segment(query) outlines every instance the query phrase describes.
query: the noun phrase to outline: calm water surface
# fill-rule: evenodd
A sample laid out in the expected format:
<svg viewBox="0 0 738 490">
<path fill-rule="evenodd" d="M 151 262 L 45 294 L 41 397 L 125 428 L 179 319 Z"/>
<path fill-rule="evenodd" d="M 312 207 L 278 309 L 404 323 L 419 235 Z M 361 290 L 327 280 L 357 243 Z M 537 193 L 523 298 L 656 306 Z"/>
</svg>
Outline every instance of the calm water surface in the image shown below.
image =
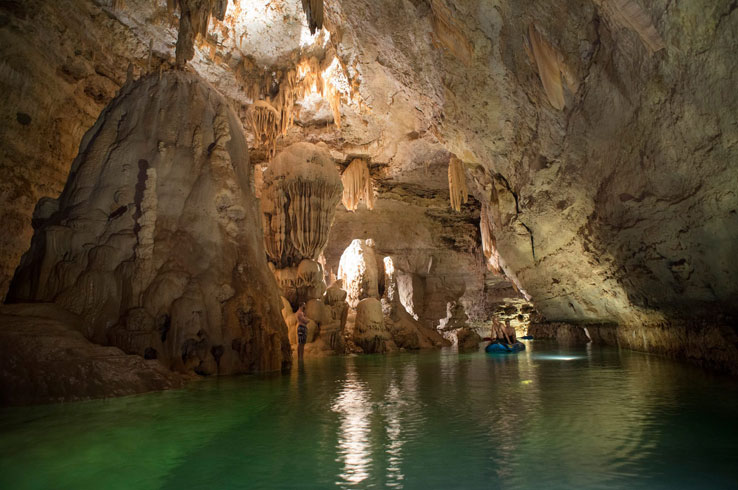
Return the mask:
<svg viewBox="0 0 738 490">
<path fill-rule="evenodd" d="M 0 409 L 0 488 L 107 489 L 354 488 L 734 488 L 738 487 L 738 380 L 645 354 L 594 347 L 571 349 L 534 341 L 519 355 L 458 354 L 452 351 L 310 360 L 289 375 L 203 380 L 185 390 L 108 400 L 28 408 Z"/>
</svg>

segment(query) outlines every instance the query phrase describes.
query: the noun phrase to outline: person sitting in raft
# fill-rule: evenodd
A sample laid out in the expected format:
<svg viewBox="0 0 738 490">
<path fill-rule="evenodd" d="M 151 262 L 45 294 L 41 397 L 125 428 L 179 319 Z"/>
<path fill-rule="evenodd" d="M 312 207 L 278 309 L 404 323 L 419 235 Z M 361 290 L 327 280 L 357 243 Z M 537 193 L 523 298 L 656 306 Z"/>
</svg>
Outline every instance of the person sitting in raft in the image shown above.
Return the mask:
<svg viewBox="0 0 738 490">
<path fill-rule="evenodd" d="M 297 329 L 298 347 L 298 360 L 302 360 L 304 352 L 304 347 L 307 341 L 307 332 L 308 334 L 307 325 L 309 320 L 304 312 L 305 304 L 303 301 L 300 305 L 297 311 L 297 315 L 298 325 Z"/>
<path fill-rule="evenodd" d="M 511 320 L 506 320 L 504 330 L 503 330 L 505 335 L 508 339 L 511 345 L 517 343 L 516 333 L 515 329 L 511 326 L 510 321 Z"/>
<path fill-rule="evenodd" d="M 494 344 L 495 343 L 506 345 L 510 345 L 511 344 L 510 340 L 507 335 L 506 330 L 502 326 L 497 318 L 493 318 L 492 321 L 491 333 L 491 337 L 486 338 L 482 340 L 487 340 Z"/>
</svg>

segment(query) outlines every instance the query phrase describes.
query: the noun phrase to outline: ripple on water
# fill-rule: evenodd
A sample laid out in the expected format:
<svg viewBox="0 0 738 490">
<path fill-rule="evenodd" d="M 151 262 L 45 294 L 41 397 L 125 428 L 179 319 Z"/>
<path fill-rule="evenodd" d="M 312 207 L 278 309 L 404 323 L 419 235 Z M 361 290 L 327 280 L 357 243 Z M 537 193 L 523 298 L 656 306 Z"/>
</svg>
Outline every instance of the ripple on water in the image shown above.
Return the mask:
<svg viewBox="0 0 738 490">
<path fill-rule="evenodd" d="M 336 358 L 308 361 L 287 376 L 257 376 L 204 380 L 184 390 L 110 400 L 0 411 L 0 488 L 126 488 L 149 489 L 218 488 L 497 488 L 732 488 L 738 480 L 735 414 L 738 404 L 735 379 L 718 376 L 652 356 L 603 348 L 567 349 L 534 341 L 519 355 L 456 354 L 451 352 Z"/>
</svg>

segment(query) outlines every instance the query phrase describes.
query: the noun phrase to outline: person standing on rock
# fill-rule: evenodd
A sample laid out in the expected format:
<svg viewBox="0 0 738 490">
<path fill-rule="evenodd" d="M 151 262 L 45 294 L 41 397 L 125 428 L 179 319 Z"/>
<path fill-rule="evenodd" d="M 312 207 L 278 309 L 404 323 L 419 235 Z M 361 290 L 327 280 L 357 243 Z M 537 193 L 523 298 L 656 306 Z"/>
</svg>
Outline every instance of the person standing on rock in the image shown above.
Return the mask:
<svg viewBox="0 0 738 490">
<path fill-rule="evenodd" d="M 308 329 L 307 331 L 308 318 L 304 312 L 305 304 L 303 301 L 297 311 L 298 328 L 297 326 L 298 350 L 298 360 L 302 360 L 304 353 L 304 347 L 307 341 L 307 337 Z"/>
</svg>

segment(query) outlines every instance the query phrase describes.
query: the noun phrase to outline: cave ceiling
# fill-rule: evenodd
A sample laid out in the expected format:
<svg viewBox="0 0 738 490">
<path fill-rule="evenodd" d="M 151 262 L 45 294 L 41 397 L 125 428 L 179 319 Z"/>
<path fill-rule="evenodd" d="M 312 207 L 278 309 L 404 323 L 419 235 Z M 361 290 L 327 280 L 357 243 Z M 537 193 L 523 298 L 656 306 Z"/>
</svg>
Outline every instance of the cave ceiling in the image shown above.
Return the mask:
<svg viewBox="0 0 738 490">
<path fill-rule="evenodd" d="M 452 155 L 463 161 L 476 218 L 480 206 L 489 208 L 501 270 L 548 319 L 603 322 L 642 322 L 706 312 L 736 314 L 735 245 L 738 241 L 735 146 L 738 141 L 735 40 L 738 21 L 734 4 L 726 0 L 689 2 L 617 0 L 568 0 L 563 2 L 470 0 L 325 0 L 324 28 L 312 35 L 299 0 L 230 0 L 223 20 L 212 19 L 206 36 L 196 38 L 194 58 L 187 64 L 228 98 L 242 119 L 255 165 L 269 160 L 270 152 L 251 132 L 248 112 L 257 100 L 278 95 L 284 75 L 312 58 L 331 84 L 331 98 L 311 91 L 295 99 L 294 123 L 276 138 L 275 151 L 299 140 L 327 144 L 334 159 L 345 166 L 357 156 L 366 159 L 379 188 L 448 195 L 447 165 Z M 38 2 L 43 8 L 15 16 L 14 27 L 33 26 L 74 31 L 73 22 L 85 27 L 88 39 L 81 39 L 80 54 L 94 60 L 96 48 L 102 58 L 131 63 L 133 77 L 173 67 L 179 15 L 162 2 L 147 0 Z"/>
</svg>

